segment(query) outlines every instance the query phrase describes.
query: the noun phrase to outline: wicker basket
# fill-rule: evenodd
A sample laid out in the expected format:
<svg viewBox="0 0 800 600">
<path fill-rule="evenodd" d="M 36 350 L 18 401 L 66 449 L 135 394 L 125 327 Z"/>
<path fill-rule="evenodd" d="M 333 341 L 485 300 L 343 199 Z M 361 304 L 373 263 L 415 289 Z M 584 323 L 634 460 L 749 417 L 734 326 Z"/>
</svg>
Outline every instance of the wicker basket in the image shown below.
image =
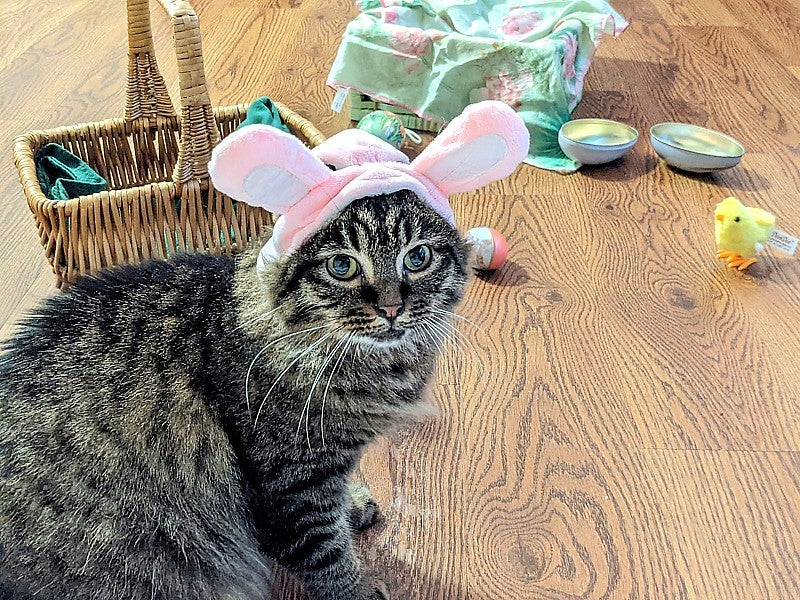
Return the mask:
<svg viewBox="0 0 800 600">
<path fill-rule="evenodd" d="M 58 287 L 63 287 L 84 274 L 95 272 L 111 265 L 139 262 L 150 258 L 164 258 L 176 252 L 197 251 L 219 254 L 237 251 L 273 221 L 270 213 L 236 202 L 214 189 L 206 172 L 211 150 L 220 138 L 232 132 L 245 117 L 247 105 L 211 108 L 205 80 L 197 16 L 187 0 L 160 0 L 172 21 L 180 81 L 181 115 L 176 115 L 154 57 L 148 0 L 127 0 L 129 58 L 125 118 L 26 133 L 15 140 L 15 159 L 28 204 L 35 217 L 43 247 L 55 273 Z M 109 190 L 64 201 L 49 199 L 42 193 L 33 159 L 38 149 L 48 142 L 57 142 L 84 160 L 107 180 Z M 276 102 L 282 118 L 292 132 L 312 148 L 325 139 L 311 123 Z"/>
</svg>

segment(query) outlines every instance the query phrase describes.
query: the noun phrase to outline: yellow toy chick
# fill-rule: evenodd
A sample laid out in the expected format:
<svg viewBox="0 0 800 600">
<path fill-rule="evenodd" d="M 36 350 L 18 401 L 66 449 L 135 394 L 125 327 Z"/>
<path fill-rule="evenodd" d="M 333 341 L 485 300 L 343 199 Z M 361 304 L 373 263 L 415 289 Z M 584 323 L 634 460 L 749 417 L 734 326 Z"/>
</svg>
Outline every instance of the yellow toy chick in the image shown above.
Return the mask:
<svg viewBox="0 0 800 600">
<path fill-rule="evenodd" d="M 742 271 L 756 262 L 755 255 L 763 249 L 765 243 L 775 228 L 776 217 L 763 209 L 752 207 L 747 207 L 734 197 L 728 197 L 720 202 L 715 209 L 715 236 L 718 249 L 717 258 L 726 260 L 728 268 L 737 268 Z"/>
</svg>

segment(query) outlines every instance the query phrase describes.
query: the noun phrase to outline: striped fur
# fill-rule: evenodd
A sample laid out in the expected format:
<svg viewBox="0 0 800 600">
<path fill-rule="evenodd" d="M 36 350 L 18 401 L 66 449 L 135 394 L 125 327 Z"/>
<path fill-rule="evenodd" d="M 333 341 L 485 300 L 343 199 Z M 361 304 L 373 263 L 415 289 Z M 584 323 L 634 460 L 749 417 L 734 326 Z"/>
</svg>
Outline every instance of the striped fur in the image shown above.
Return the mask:
<svg viewBox="0 0 800 600">
<path fill-rule="evenodd" d="M 434 366 L 435 350 L 449 330 L 447 314 L 460 300 L 466 280 L 465 249 L 456 231 L 408 192 L 356 202 L 296 251 L 258 274 L 255 267 L 257 249 L 236 259 L 195 255 L 114 270 L 76 283 L 70 290 L 43 303 L 8 342 L 0 366 L 0 598 L 75 599 L 269 599 L 270 560 L 284 565 L 302 580 L 312 598 L 330 600 L 385 598 L 382 586 L 364 575 L 353 551 L 351 534 L 373 522 L 378 510 L 365 488 L 351 485 L 348 479 L 367 443 L 402 420 L 415 415 Z M 326 268 L 328 257 L 344 253 L 358 258 L 362 274 L 350 281 L 338 281 Z M 406 252 L 421 243 L 434 250 L 429 268 L 417 273 L 398 268 Z M 403 304 L 394 322 L 380 306 Z"/>
</svg>

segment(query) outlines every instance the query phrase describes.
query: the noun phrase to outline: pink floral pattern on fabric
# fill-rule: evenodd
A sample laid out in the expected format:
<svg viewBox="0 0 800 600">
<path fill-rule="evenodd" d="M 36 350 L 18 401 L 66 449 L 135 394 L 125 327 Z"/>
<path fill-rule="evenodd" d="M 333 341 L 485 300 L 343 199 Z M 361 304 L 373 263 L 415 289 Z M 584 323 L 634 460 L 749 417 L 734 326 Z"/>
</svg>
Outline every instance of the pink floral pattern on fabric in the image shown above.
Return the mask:
<svg viewBox="0 0 800 600">
<path fill-rule="evenodd" d="M 575 64 L 578 48 L 578 42 L 574 34 L 570 32 L 563 36 L 562 36 L 565 41 L 565 48 L 563 62 L 563 71 L 565 79 L 570 80 L 574 79 L 576 77 Z"/>
<path fill-rule="evenodd" d="M 506 73 L 499 73 L 497 76 L 487 77 L 485 81 L 489 99 L 498 100 L 516 109 L 522 104 L 522 95 L 524 91 L 533 88 L 533 78 L 531 73 L 524 73 L 517 76 L 513 77 Z"/>
<path fill-rule="evenodd" d="M 432 44 L 432 40 L 424 31 L 417 29 L 404 28 L 403 30 L 398 31 L 391 37 L 390 42 L 391 48 L 398 54 L 408 57 L 420 57 L 425 55 L 430 49 Z"/>
<path fill-rule="evenodd" d="M 503 20 L 501 27 L 501 32 L 511 39 L 518 39 L 524 37 L 533 30 L 542 22 L 542 17 L 535 11 L 522 11 L 518 9 L 513 9 Z"/>
<path fill-rule="evenodd" d="M 619 36 L 629 24 L 611 5 L 614 0 L 380 0 L 356 0 L 363 11 L 348 26 L 327 80 L 328 85 L 337 89 L 350 88 L 385 103 L 406 109 L 424 119 L 443 124 L 454 118 L 466 105 L 486 99 L 497 99 L 522 114 L 532 134 L 527 162 L 545 168 L 571 173 L 578 164 L 563 154 L 557 143 L 558 129 L 581 100 L 584 81 L 597 47 L 605 36 Z"/>
<path fill-rule="evenodd" d="M 393 24 L 398 22 L 399 18 L 399 14 L 397 10 L 390 8 L 386 8 L 382 10 L 383 19 L 382 19 L 384 23 L 388 23 Z"/>
</svg>

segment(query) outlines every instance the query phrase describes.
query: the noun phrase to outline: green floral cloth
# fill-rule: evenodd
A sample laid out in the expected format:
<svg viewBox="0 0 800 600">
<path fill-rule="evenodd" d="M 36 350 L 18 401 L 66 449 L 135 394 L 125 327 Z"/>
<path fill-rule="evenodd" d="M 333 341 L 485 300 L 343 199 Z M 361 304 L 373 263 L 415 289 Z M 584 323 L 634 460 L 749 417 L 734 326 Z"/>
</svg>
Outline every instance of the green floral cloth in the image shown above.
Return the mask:
<svg viewBox="0 0 800 600">
<path fill-rule="evenodd" d="M 620 35 L 627 26 L 627 21 L 604 0 L 545 1 L 521 0 L 459 2 L 454 0 L 362 0 L 360 14 L 348 25 L 327 82 L 337 89 L 349 88 L 368 95 L 379 101 L 406 108 L 426 119 L 446 123 L 462 112 L 467 105 L 485 99 L 501 100 L 512 106 L 525 121 L 531 134 L 530 151 L 526 162 L 543 168 L 566 172 L 574 171 L 579 165 L 564 155 L 558 146 L 557 133 L 581 98 L 584 79 L 594 53 L 604 34 Z"/>
</svg>

